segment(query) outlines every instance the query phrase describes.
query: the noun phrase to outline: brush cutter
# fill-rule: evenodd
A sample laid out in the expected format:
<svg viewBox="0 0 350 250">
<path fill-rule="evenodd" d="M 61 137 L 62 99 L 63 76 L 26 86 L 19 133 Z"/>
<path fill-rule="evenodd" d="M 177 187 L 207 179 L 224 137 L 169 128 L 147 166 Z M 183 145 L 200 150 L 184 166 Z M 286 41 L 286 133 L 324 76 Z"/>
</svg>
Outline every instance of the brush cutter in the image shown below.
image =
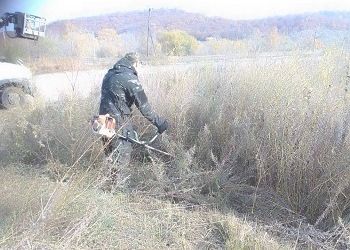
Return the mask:
<svg viewBox="0 0 350 250">
<path fill-rule="evenodd" d="M 135 139 L 130 136 L 129 135 L 130 132 L 128 132 L 127 136 L 122 135 L 116 133 L 116 123 L 115 119 L 108 114 L 104 115 L 94 116 L 91 122 L 92 129 L 94 133 L 107 137 L 108 139 L 112 139 L 113 137 L 117 137 L 142 146 L 148 149 L 168 156 L 173 157 L 175 157 L 174 156 L 166 152 L 153 147 L 148 144 L 150 144 L 154 142 L 160 134 L 156 133 L 149 141 L 144 141 L 139 139 L 138 135 L 135 130 Z"/>
</svg>

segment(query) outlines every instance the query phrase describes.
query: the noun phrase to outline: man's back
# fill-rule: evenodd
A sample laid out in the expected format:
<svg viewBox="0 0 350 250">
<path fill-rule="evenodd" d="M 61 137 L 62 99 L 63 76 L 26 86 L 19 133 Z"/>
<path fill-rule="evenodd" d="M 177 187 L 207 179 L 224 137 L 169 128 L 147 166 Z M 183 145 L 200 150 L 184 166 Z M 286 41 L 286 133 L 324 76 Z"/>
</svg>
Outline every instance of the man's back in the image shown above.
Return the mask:
<svg viewBox="0 0 350 250">
<path fill-rule="evenodd" d="M 103 80 L 101 94 L 100 114 L 109 114 L 113 116 L 122 116 L 131 114 L 131 107 L 135 100 L 134 101 L 133 91 L 138 84 L 138 79 L 136 71 L 132 67 L 132 66 L 127 64 L 127 62 L 119 62 L 113 68 L 108 71 Z"/>
<path fill-rule="evenodd" d="M 168 127 L 166 120 L 157 115 L 153 110 L 143 89 L 138 79 L 137 72 L 135 68 L 137 64 L 133 59 L 132 53 L 129 53 L 117 62 L 112 69 L 110 69 L 104 78 L 101 91 L 101 100 L 99 114 L 104 115 L 108 114 L 117 120 L 117 124 L 128 118 L 131 114 L 131 107 L 134 103 L 143 116 L 158 128 L 159 133 L 164 132 Z"/>
</svg>

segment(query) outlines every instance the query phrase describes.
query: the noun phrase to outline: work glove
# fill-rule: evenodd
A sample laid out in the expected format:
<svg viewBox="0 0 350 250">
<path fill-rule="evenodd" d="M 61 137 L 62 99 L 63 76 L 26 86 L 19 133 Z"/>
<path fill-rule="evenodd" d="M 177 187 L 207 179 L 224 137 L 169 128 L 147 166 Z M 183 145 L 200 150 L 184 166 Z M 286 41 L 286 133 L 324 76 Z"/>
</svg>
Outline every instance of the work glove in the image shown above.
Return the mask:
<svg viewBox="0 0 350 250">
<path fill-rule="evenodd" d="M 156 126 L 158 130 L 159 135 L 160 134 L 162 134 L 166 129 L 167 131 L 168 126 L 168 122 L 163 118 L 161 118 L 159 117 L 156 121 L 155 127 Z"/>
</svg>

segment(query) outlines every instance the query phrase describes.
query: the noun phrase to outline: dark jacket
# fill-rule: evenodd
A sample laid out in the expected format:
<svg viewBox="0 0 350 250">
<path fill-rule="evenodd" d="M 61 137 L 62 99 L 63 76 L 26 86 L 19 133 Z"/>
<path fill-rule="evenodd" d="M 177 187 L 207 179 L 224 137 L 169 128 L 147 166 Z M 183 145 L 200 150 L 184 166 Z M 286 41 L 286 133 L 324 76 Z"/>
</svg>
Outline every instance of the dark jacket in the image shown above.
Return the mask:
<svg viewBox="0 0 350 250">
<path fill-rule="evenodd" d="M 130 117 L 132 110 L 132 105 L 135 104 L 145 118 L 146 118 L 157 127 L 164 121 L 153 111 L 149 103 L 146 95 L 138 79 L 137 73 L 130 61 L 125 58 L 121 58 L 108 73 L 104 77 L 101 90 L 101 99 L 99 113 L 101 115 L 109 114 L 116 119 L 119 124 L 126 118 Z"/>
</svg>

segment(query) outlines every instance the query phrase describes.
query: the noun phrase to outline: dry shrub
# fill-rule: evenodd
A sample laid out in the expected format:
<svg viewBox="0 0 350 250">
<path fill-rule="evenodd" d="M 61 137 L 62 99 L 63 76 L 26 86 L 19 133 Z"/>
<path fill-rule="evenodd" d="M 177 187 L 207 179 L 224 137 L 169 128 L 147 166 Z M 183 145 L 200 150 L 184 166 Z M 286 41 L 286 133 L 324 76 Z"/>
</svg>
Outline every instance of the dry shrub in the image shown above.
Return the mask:
<svg viewBox="0 0 350 250">
<path fill-rule="evenodd" d="M 2 159 L 13 162 L 19 161 L 28 164 L 44 164 L 48 162 L 58 162 L 71 167 L 78 164 L 90 166 L 100 161 L 100 156 L 102 152 L 100 140 L 92 134 L 89 121 L 95 112 L 97 103 L 96 99 L 84 99 L 79 97 L 77 93 L 72 92 L 71 95 L 64 96 L 56 102 L 44 104 L 38 104 L 33 110 L 18 110 L 16 109 L 3 112 L 4 122 L 2 125 L 1 136 L 3 138 L 1 143 L 6 150 L 7 154 Z"/>
<path fill-rule="evenodd" d="M 324 230 L 330 229 L 338 224 L 338 218 L 348 218 L 349 202 L 346 195 L 349 185 L 348 155 L 349 145 L 348 131 L 349 127 L 348 98 L 347 88 L 348 60 L 347 56 L 337 51 L 328 51 L 323 57 L 306 58 L 297 56 L 287 59 L 277 59 L 273 62 L 261 60 L 236 63 L 230 62 L 197 66 L 180 66 L 176 69 L 168 68 L 168 72 L 159 76 L 160 72 L 144 76 L 149 92 L 158 93 L 152 101 L 170 120 L 172 126 L 169 133 L 177 148 L 169 145 L 176 154 L 175 162 L 183 157 L 187 150 L 194 150 L 192 159 L 188 162 L 188 177 L 205 173 L 194 183 L 186 183 L 196 191 L 200 190 L 203 179 L 207 178 L 211 187 L 204 185 L 203 193 L 225 198 L 228 190 L 234 193 L 232 182 L 239 183 L 255 187 L 256 195 L 265 192 L 267 198 L 271 192 L 281 201 L 278 205 L 283 209 L 287 209 L 298 218 L 303 217 L 310 223 Z M 189 190 L 188 186 L 177 186 L 179 175 L 170 176 L 175 189 Z M 174 169 L 187 168 L 183 166 L 171 165 L 169 172 L 174 174 Z M 237 208 L 236 199 L 225 205 Z M 256 213 L 259 218 L 278 216 Z M 176 150 L 183 148 L 183 155 Z M 180 176 L 184 181 L 187 176 Z M 254 204 L 254 199 L 248 202 Z"/>
</svg>

